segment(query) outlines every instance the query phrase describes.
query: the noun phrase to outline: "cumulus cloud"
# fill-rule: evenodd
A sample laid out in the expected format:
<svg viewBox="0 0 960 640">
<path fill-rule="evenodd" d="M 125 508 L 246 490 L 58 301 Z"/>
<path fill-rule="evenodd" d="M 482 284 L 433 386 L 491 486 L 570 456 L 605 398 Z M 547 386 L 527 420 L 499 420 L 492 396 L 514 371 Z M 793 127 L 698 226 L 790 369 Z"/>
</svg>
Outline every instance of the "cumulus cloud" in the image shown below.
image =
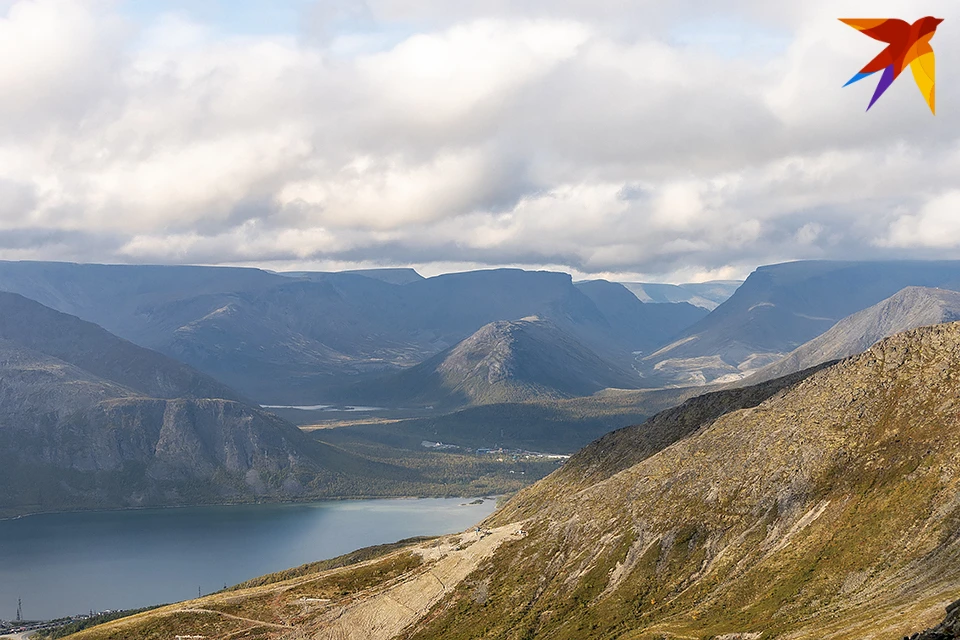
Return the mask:
<svg viewBox="0 0 960 640">
<path fill-rule="evenodd" d="M 498 265 L 563 268 L 584 276 L 649 276 L 675 280 L 743 274 L 758 264 L 800 258 L 870 258 L 943 255 L 960 245 L 955 176 L 960 172 L 959 81 L 954 65 L 939 65 L 939 116 L 931 117 L 909 76 L 902 77 L 867 115 L 863 113 L 872 90 L 865 82 L 841 90 L 839 86 L 876 53 L 878 44 L 837 21 L 835 2 L 763 4 L 757 0 L 723 0 L 707 11 L 691 0 L 668 3 L 619 0 L 492 0 L 482 3 L 392 0 L 329 0 L 305 5 L 299 31 L 272 33 L 236 29 L 187 11 L 133 14 L 126 3 L 101 0 L 19 0 L 0 7 L 0 258 L 250 264 L 271 268 L 413 265 L 428 271 Z M 941 61 L 960 56 L 944 0 L 934 0 L 924 9 L 948 18 L 933 44 Z M 910 3 L 881 0 L 866 13 L 918 17 Z"/>
</svg>

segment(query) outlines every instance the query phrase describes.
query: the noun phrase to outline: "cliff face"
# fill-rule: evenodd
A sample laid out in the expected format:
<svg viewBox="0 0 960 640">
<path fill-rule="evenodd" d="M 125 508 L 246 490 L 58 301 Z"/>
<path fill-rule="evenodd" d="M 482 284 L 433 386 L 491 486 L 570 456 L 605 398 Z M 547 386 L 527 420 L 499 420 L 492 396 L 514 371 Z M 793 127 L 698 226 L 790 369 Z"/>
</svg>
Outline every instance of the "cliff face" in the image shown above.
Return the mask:
<svg viewBox="0 0 960 640">
<path fill-rule="evenodd" d="M 238 400 L 239 395 L 187 366 L 118 338 L 95 326 L 12 294 L 0 294 L 0 480 L 0 513 L 9 514 L 44 510 L 104 508 L 266 498 L 280 498 L 321 493 L 342 476 L 329 467 L 350 468 L 350 457 L 309 439 L 293 425 Z"/>
</svg>

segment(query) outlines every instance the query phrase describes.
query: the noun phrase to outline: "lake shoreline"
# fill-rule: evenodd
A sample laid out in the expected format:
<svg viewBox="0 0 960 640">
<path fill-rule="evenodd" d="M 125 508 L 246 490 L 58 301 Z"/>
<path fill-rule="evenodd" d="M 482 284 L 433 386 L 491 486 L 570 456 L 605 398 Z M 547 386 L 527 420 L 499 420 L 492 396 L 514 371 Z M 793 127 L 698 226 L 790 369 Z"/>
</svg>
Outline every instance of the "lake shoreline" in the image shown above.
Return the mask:
<svg viewBox="0 0 960 640">
<path fill-rule="evenodd" d="M 350 553 L 359 549 L 416 537 L 430 537 L 468 529 L 490 516 L 496 509 L 496 500 L 476 504 L 461 498 L 393 498 L 186 506 L 42 514 L 46 517 L 0 522 L 0 604 L 16 603 L 22 595 L 24 611 L 33 619 L 50 620 L 83 612 L 141 608 L 160 602 L 175 602 L 210 593 L 261 576 Z M 13 612 L 0 605 L 0 618 L 12 618 Z"/>
<path fill-rule="evenodd" d="M 199 503 L 190 503 L 171 505 L 149 505 L 129 507 L 85 509 L 75 509 L 39 511 L 0 517 L 0 522 L 14 521 L 34 516 L 51 515 L 84 514 L 128 512 L 151 510 L 166 510 L 185 509 L 199 507 L 218 507 L 268 505 L 278 506 L 283 505 L 301 505 L 328 502 L 390 500 L 455 499 L 472 500 L 479 499 L 496 501 L 498 505 L 504 494 L 494 494 L 485 493 L 473 495 L 460 495 L 448 494 L 409 496 L 393 496 L 389 495 L 379 496 L 340 496 L 294 500 L 287 499 L 281 500 L 263 500 Z"/>
</svg>

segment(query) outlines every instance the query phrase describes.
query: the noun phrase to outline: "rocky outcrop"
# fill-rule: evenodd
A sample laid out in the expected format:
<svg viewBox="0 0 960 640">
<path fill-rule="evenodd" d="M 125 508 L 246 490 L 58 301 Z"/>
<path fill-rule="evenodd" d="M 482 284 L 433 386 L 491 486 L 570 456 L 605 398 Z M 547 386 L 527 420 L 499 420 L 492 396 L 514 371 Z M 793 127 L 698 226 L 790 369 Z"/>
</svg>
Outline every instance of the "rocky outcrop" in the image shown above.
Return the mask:
<svg viewBox="0 0 960 640">
<path fill-rule="evenodd" d="M 905 636 L 903 640 L 957 640 L 960 636 L 960 601 L 956 601 L 947 608 L 947 615 L 943 622 L 935 628 L 909 636 Z"/>
</svg>

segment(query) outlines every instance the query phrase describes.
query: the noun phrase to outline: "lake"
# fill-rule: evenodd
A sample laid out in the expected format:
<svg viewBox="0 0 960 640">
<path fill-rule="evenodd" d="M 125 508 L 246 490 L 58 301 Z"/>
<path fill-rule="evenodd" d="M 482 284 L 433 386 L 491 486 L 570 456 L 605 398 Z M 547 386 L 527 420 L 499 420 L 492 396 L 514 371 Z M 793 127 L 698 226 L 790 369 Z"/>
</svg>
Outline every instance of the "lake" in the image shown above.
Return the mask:
<svg viewBox="0 0 960 640">
<path fill-rule="evenodd" d="M 14 619 L 18 598 L 22 598 L 24 619 L 44 619 L 108 609 L 125 609 L 178 601 L 212 592 L 257 576 L 346 553 L 354 549 L 420 535 L 435 535 L 465 530 L 493 512 L 495 501 L 472 506 L 463 498 L 342 501 L 277 505 L 246 505 L 38 515 L 0 522 L 0 619 Z"/>
</svg>

